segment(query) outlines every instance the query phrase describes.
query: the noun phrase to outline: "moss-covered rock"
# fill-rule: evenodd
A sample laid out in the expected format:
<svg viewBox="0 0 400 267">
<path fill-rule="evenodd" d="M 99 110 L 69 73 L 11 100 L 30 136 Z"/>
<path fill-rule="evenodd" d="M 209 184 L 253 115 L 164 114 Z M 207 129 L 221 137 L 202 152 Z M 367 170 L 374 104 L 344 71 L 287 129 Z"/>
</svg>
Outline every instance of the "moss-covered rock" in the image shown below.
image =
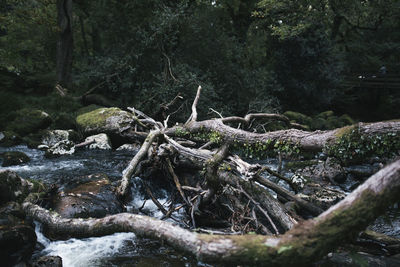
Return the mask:
<svg viewBox="0 0 400 267">
<path fill-rule="evenodd" d="M 77 116 L 99 109 L 103 108 L 105 107 L 97 105 L 93 104 L 90 104 L 92 105 L 85 106 L 77 110 L 76 115 L 77 113 Z"/>
<path fill-rule="evenodd" d="M 313 118 L 310 124 L 310 128 L 313 130 L 324 130 L 328 128 L 328 124 L 326 120 L 320 117 Z"/>
<path fill-rule="evenodd" d="M 3 159 L 3 161 L 2 166 L 5 167 L 16 165 L 20 165 L 22 164 L 30 161 L 30 159 L 25 153 L 17 151 L 10 151 L 2 154 L 1 156 Z"/>
<path fill-rule="evenodd" d="M 21 109 L 16 112 L 16 118 L 7 126 L 7 130 L 12 131 L 22 136 L 24 136 L 30 133 L 34 133 L 41 129 L 47 128 L 52 122 L 52 120 L 49 115 L 45 112 L 40 110 L 34 109 Z"/>
<path fill-rule="evenodd" d="M 17 134 L 13 132 L 9 131 L 3 131 L 5 132 L 0 132 L 0 146 L 7 147 L 9 147 L 14 146 L 20 144 L 22 140 L 20 136 Z"/>
<path fill-rule="evenodd" d="M 15 172 L 7 170 L 3 170 L 5 171 L 0 171 L 0 204 L 3 204 L 9 201 L 22 201 L 27 195 L 30 191 L 33 186 L 33 184 L 19 177 Z"/>
<path fill-rule="evenodd" d="M 324 119 L 328 119 L 330 117 L 334 116 L 334 112 L 330 110 L 328 111 L 322 112 L 317 115 L 316 117 L 322 118 Z"/>
<path fill-rule="evenodd" d="M 122 128 L 129 127 L 133 120 L 133 115 L 129 113 L 118 108 L 102 108 L 80 115 L 75 119 L 79 127 L 85 134 L 102 133 L 110 133 L 119 132 Z"/>
<path fill-rule="evenodd" d="M 284 115 L 290 119 L 288 120 L 294 121 L 297 123 L 305 125 L 310 125 L 311 121 L 312 121 L 311 117 L 308 116 L 304 114 L 297 112 L 291 111 L 287 111 L 282 115 Z"/>
<path fill-rule="evenodd" d="M 345 114 L 343 114 L 343 115 L 339 117 L 339 120 L 342 125 L 343 126 L 352 125 L 356 123 L 349 115 Z"/>
</svg>

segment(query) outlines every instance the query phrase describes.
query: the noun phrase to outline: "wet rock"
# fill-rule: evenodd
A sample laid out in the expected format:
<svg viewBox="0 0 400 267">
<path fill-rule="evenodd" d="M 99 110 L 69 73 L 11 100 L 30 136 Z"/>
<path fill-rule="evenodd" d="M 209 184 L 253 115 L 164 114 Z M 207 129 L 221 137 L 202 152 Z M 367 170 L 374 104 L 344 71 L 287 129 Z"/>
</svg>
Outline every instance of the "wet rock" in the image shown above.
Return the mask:
<svg viewBox="0 0 400 267">
<path fill-rule="evenodd" d="M 30 260 L 36 243 L 36 235 L 31 222 L 27 221 L 20 205 L 14 202 L 10 202 L 0 206 L 0 260 L 2 266 L 13 266 L 17 264 L 23 265 Z"/>
<path fill-rule="evenodd" d="M 76 140 L 77 134 L 77 133 L 72 130 L 50 130 L 44 135 L 42 139 L 42 143 L 43 145 L 47 145 L 49 147 L 53 146 L 59 142 L 67 140 L 72 141 Z"/>
<path fill-rule="evenodd" d="M 347 174 L 344 168 L 336 161 L 332 158 L 327 158 L 325 162 L 320 160 L 317 165 L 308 166 L 303 169 L 296 172 L 296 174 L 306 177 L 309 177 L 312 181 L 321 183 L 328 181 L 332 183 L 344 183 L 347 177 Z"/>
<path fill-rule="evenodd" d="M 306 178 L 305 178 L 302 176 L 295 174 L 289 179 L 291 179 L 292 185 L 296 187 L 295 190 L 298 191 L 303 188 L 304 188 L 304 187 L 307 182 Z"/>
<path fill-rule="evenodd" d="M 125 144 L 121 146 L 116 149 L 118 151 L 124 150 L 129 151 L 138 151 L 140 149 L 140 145 L 134 144 Z"/>
<path fill-rule="evenodd" d="M 4 171 L 0 171 L 0 205 L 9 201 L 22 200 L 24 196 L 26 196 L 33 187 L 33 184 L 19 177 L 15 172 L 7 170 L 2 170 Z"/>
<path fill-rule="evenodd" d="M 111 144 L 110 146 L 110 141 L 107 135 L 103 133 L 96 135 L 87 137 L 85 140 L 85 142 L 89 142 L 87 143 L 93 142 L 93 143 L 89 145 L 89 149 L 100 149 L 107 150 L 112 149 Z"/>
<path fill-rule="evenodd" d="M 12 131 L 22 136 L 32 133 L 34 133 L 41 129 L 46 129 L 50 125 L 52 121 L 49 115 L 45 112 L 40 110 L 30 109 L 24 109 L 16 111 L 16 119 L 8 125 L 7 130 Z"/>
<path fill-rule="evenodd" d="M 129 113 L 118 108 L 101 108 L 90 112 L 79 115 L 76 119 L 76 121 L 80 129 L 82 129 L 84 133 L 88 134 L 99 133 L 111 133 L 118 132 L 127 127 L 129 128 L 131 123 L 134 122 L 133 115 Z"/>
<path fill-rule="evenodd" d="M 74 153 L 75 151 L 75 145 L 72 141 L 66 140 L 64 140 L 57 143 L 51 147 L 46 150 L 45 156 L 49 158 L 55 157 L 63 155 L 70 155 Z"/>
<path fill-rule="evenodd" d="M 33 262 L 32 267 L 62 267 L 62 258 L 58 256 L 44 256 Z"/>
<path fill-rule="evenodd" d="M 301 193 L 296 195 L 299 197 L 315 204 L 325 210 L 331 206 L 337 203 L 346 197 L 346 193 L 342 190 L 330 188 L 319 184 L 311 183 L 306 184 L 306 185 Z"/>
<path fill-rule="evenodd" d="M 1 156 L 3 159 L 3 161 L 2 166 L 5 167 L 16 165 L 20 165 L 26 163 L 30 161 L 30 159 L 25 153 L 17 151 L 10 151 L 2 154 Z"/>
<path fill-rule="evenodd" d="M 0 146 L 7 147 L 15 146 L 16 145 L 20 144 L 22 140 L 20 136 L 13 132 L 9 131 L 5 131 L 1 133 L 3 137 L 4 138 L 0 138 Z"/>
<path fill-rule="evenodd" d="M 380 166 L 375 164 L 375 165 L 366 164 L 364 165 L 357 165 L 346 167 L 345 170 L 349 173 L 355 178 L 360 179 L 366 178 L 371 176 L 375 173 L 380 169 Z"/>
<path fill-rule="evenodd" d="M 339 163 L 332 158 L 327 158 L 327 159 L 324 164 L 324 169 L 322 173 L 323 177 L 324 177 L 332 182 L 333 181 L 337 183 L 341 183 L 345 182 L 347 175 L 346 177 L 346 172 Z"/>
<path fill-rule="evenodd" d="M 61 216 L 68 218 L 87 218 L 89 217 L 100 218 L 110 214 L 121 213 L 123 210 L 122 204 L 117 199 L 109 180 L 106 178 L 93 181 L 82 184 L 72 189 L 60 194 L 59 198 L 55 201 L 54 208 Z"/>
<path fill-rule="evenodd" d="M 69 155 L 75 153 L 75 145 L 73 141 L 77 139 L 77 133 L 72 130 L 53 130 L 49 131 L 43 136 L 42 140 L 42 144 L 37 148 L 47 150 L 45 156 L 51 158 L 49 157 L 54 157 L 62 155 Z"/>
</svg>

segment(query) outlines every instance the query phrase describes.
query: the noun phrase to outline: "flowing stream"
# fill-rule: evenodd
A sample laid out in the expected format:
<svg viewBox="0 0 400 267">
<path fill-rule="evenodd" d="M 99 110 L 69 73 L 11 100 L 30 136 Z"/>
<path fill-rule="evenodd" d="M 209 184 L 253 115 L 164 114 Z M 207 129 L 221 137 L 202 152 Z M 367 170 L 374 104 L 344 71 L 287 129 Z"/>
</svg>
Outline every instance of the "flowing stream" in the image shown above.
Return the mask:
<svg viewBox="0 0 400 267">
<path fill-rule="evenodd" d="M 133 233 L 118 233 L 102 237 L 79 239 L 73 239 L 58 241 L 51 241 L 43 235 L 40 224 L 36 222 L 36 231 L 39 249 L 35 252 L 36 256 L 49 255 L 56 255 L 62 257 L 63 266 L 166 266 L 208 266 L 169 247 L 162 245 L 160 242 L 136 237 Z M 30 149 L 25 146 L 18 146 L 10 148 L 0 148 L 0 153 L 8 151 L 20 151 L 25 153 L 32 159 L 28 163 L 20 166 L 0 167 L 0 169 L 9 169 L 14 171 L 24 178 L 37 179 L 50 184 L 56 183 L 62 191 L 74 185 L 73 181 L 88 175 L 98 173 L 106 174 L 114 185 L 120 178 L 123 170 L 135 153 L 128 151 L 115 151 L 87 150 L 77 151 L 75 154 L 52 159 L 44 158 L 44 152 L 38 150 Z M 141 178 L 135 177 L 132 183 L 132 200 L 127 206 L 127 211 L 138 210 L 141 206 L 144 213 L 154 217 L 161 218 L 162 214 L 151 200 L 146 199 Z M 400 238 L 400 213 L 398 208 L 390 210 L 385 216 L 378 218 L 371 228 L 376 231 Z M 152 188 L 155 197 L 166 206 L 168 197 L 168 191 L 160 188 Z M 274 169 L 277 163 L 273 160 L 263 163 Z M 184 217 L 183 213 L 174 214 L 175 219 L 183 221 Z M 284 183 L 280 185 L 287 187 Z"/>
<path fill-rule="evenodd" d="M 35 252 L 36 256 L 51 255 L 61 256 L 64 267 L 91 266 L 186 266 L 208 266 L 188 256 L 156 241 L 136 237 L 133 233 L 118 233 L 102 237 L 79 239 L 72 239 L 57 241 L 51 241 L 43 235 L 40 224 L 35 222 L 38 241 L 38 246 L 42 249 Z M 121 177 L 121 173 L 133 156 L 133 152 L 127 151 L 116 151 L 88 150 L 77 151 L 75 154 L 52 159 L 44 158 L 44 152 L 38 150 L 30 149 L 25 146 L 17 146 L 9 148 L 0 147 L 0 153 L 8 151 L 20 151 L 25 153 L 32 159 L 28 163 L 20 166 L 0 167 L 0 170 L 7 169 L 17 172 L 21 177 L 40 180 L 50 184 L 55 183 L 63 190 L 73 186 L 75 181 L 84 176 L 97 173 L 103 173 L 107 175 L 112 183 L 116 183 Z M 142 207 L 142 211 L 146 214 L 155 217 L 160 218 L 162 214 L 155 205 L 144 193 L 141 178 L 133 178 L 132 201 L 127 205 L 127 210 L 136 210 Z M 166 190 L 159 189 L 153 192 L 161 204 L 166 204 L 168 196 Z M 175 213 L 175 219 L 184 215 Z"/>
</svg>

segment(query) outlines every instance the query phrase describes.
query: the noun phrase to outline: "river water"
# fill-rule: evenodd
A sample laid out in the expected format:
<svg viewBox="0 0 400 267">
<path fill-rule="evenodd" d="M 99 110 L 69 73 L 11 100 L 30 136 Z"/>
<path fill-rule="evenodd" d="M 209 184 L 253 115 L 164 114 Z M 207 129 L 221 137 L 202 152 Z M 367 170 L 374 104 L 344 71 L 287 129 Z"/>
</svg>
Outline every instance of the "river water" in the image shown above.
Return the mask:
<svg viewBox="0 0 400 267">
<path fill-rule="evenodd" d="M 50 255 L 56 255 L 61 257 L 65 267 L 92 266 L 182 266 L 208 266 L 200 262 L 156 241 L 136 237 L 133 233 L 117 233 L 109 236 L 81 239 L 73 239 L 57 241 L 51 241 L 42 234 L 40 223 L 36 223 L 36 231 L 40 245 L 44 249 L 35 252 L 37 256 Z M 30 149 L 25 146 L 17 146 L 9 148 L 0 147 L 0 153 L 8 151 L 20 151 L 25 153 L 32 159 L 28 163 L 20 166 L 0 167 L 0 170 L 7 169 L 17 172 L 21 177 L 40 180 L 50 184 L 54 183 L 60 186 L 61 191 L 71 186 L 71 180 L 97 173 L 103 173 L 107 175 L 112 183 L 116 183 L 121 177 L 121 173 L 133 156 L 133 152 L 127 151 L 118 151 L 86 150 L 78 151 L 74 154 L 53 159 L 44 158 L 44 152 L 38 150 Z M 154 204 L 143 192 L 141 179 L 137 177 L 133 179 L 132 201 L 128 205 L 128 209 L 137 209 L 143 206 L 142 211 L 151 216 L 160 218 L 162 214 Z M 167 203 L 168 194 L 167 190 L 158 190 L 154 193 L 161 204 Z M 184 216 L 175 213 L 174 217 Z"/>
<path fill-rule="evenodd" d="M 63 258 L 63 266 L 152 266 L 209 266 L 194 259 L 156 241 L 136 237 L 133 233 L 119 233 L 102 237 L 56 241 L 51 241 L 42 234 L 40 223 L 36 223 L 36 231 L 41 249 L 35 252 L 37 256 L 48 255 L 57 255 Z M 44 152 L 38 150 L 30 149 L 25 146 L 17 146 L 10 148 L 0 148 L 0 153 L 8 151 L 20 151 L 25 153 L 32 159 L 27 164 L 9 167 L 0 169 L 9 169 L 14 171 L 24 178 L 37 179 L 50 184 L 54 183 L 60 186 L 61 191 L 71 185 L 72 180 L 92 174 L 105 173 L 114 185 L 120 178 L 122 172 L 135 153 L 128 151 L 118 151 L 84 150 L 78 151 L 74 154 L 53 159 L 44 158 Z M 159 218 L 163 216 L 151 200 L 147 199 L 142 186 L 142 180 L 138 176 L 132 180 L 132 201 L 127 205 L 128 210 L 136 210 L 143 206 L 143 212 L 148 215 Z M 385 216 L 378 218 L 371 228 L 376 231 L 400 238 L 400 213 L 398 208 L 389 211 Z M 168 190 L 159 189 L 154 192 L 160 203 L 166 204 L 168 197 Z M 182 219 L 185 214 L 176 214 L 175 218 Z M 271 168 L 274 162 L 266 162 Z"/>
</svg>

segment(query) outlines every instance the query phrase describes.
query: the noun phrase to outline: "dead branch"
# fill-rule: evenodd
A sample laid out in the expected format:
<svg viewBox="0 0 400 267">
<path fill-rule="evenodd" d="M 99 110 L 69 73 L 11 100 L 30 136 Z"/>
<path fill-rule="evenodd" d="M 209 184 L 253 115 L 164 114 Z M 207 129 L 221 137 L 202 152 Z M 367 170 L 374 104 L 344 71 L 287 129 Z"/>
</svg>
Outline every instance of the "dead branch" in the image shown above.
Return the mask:
<svg viewBox="0 0 400 267">
<path fill-rule="evenodd" d="M 121 183 L 117 190 L 117 195 L 122 199 L 126 198 L 127 194 L 128 194 L 129 190 L 130 179 L 140 161 L 146 156 L 155 138 L 156 138 L 162 134 L 163 133 L 159 130 L 152 130 L 147 137 L 140 149 L 131 161 L 128 166 L 123 172 L 123 177 L 122 175 Z"/>
<path fill-rule="evenodd" d="M 202 87 L 201 88 L 200 84 L 197 90 L 196 96 L 193 102 L 192 107 L 192 112 L 189 118 L 185 124 L 186 125 L 191 122 L 193 122 L 197 121 L 197 105 L 199 100 Z"/>
<path fill-rule="evenodd" d="M 397 160 L 371 177 L 343 200 L 316 218 L 305 222 L 296 226 L 286 234 L 276 237 L 257 235 L 228 236 L 224 235 L 206 235 L 194 233 L 167 222 L 144 216 L 124 213 L 110 216 L 100 219 L 65 219 L 32 203 L 24 202 L 23 207 L 27 215 L 47 226 L 50 232 L 57 236 L 76 237 L 101 236 L 118 232 L 133 232 L 140 236 L 163 240 L 169 244 L 182 250 L 193 254 L 200 260 L 207 262 L 218 262 L 226 264 L 247 264 L 265 266 L 307 266 L 314 262 L 336 247 L 354 238 L 372 221 L 386 210 L 388 206 L 398 201 L 398 197 L 400 193 L 400 160 Z"/>
</svg>

